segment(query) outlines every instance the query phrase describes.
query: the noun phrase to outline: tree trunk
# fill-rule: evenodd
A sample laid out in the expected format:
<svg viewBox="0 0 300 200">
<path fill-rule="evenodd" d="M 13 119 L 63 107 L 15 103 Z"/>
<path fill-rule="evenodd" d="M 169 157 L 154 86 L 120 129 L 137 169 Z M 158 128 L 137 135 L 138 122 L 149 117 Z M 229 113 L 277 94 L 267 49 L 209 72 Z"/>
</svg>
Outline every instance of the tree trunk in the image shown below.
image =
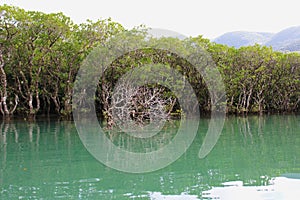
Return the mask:
<svg viewBox="0 0 300 200">
<path fill-rule="evenodd" d="M 15 110 L 18 104 L 18 96 L 16 95 L 15 99 L 15 103 L 13 108 L 10 110 L 8 109 L 7 102 L 8 93 L 7 92 L 7 79 L 6 74 L 4 70 L 4 61 L 2 53 L 2 51 L 0 48 L 0 80 L 1 86 L 0 93 L 1 97 L 0 110 L 3 115 L 8 116 L 12 114 Z"/>
</svg>

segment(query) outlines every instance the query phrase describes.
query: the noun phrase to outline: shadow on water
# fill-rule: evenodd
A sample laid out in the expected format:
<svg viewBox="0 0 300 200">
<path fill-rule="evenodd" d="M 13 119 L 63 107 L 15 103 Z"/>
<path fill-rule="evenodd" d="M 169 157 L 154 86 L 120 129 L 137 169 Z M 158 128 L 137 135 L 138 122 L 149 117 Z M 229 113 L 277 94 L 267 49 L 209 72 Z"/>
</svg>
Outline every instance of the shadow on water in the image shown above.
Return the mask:
<svg viewBox="0 0 300 200">
<path fill-rule="evenodd" d="M 187 152 L 174 163 L 163 169 L 154 172 L 143 174 L 134 174 L 124 173 L 108 168 L 93 158 L 84 147 L 78 136 L 73 122 L 56 120 L 38 120 L 34 122 L 29 122 L 18 120 L 0 123 L 0 199 L 52 199 L 56 198 L 73 199 L 201 199 L 202 192 L 210 190 L 214 187 L 223 187 L 222 183 L 233 181 L 242 181 L 244 186 L 254 187 L 270 185 L 271 180 L 284 174 L 300 174 L 300 162 L 299 158 L 300 146 L 300 117 L 292 115 L 275 115 L 271 116 L 227 117 L 223 131 L 216 145 L 206 158 L 198 159 L 198 153 L 206 133 L 208 126 L 209 119 L 201 119 L 197 137 Z M 121 133 L 107 133 L 108 138 L 116 145 L 127 150 L 140 152 L 158 149 L 172 141 L 177 126 L 176 122 L 168 126 L 159 134 L 150 139 L 143 140 L 126 136 Z"/>
</svg>

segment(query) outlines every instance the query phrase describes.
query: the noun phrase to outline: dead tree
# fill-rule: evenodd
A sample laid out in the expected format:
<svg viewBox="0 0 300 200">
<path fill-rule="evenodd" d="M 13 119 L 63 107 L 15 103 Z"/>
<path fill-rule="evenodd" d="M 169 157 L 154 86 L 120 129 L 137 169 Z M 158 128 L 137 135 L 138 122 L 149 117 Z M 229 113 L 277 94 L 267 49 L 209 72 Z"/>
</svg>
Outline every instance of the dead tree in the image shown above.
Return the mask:
<svg viewBox="0 0 300 200">
<path fill-rule="evenodd" d="M 157 86 L 155 87 L 146 85 L 137 87 L 138 86 L 131 86 L 127 83 L 123 83 L 116 86 L 113 93 L 111 102 L 109 110 L 112 122 L 107 123 L 110 124 L 116 124 L 124 129 L 129 128 L 133 126 L 142 126 L 146 125 L 150 123 L 155 123 L 159 124 L 169 118 L 176 102 L 176 98 L 172 96 L 168 98 L 165 94 L 166 90 L 163 86 Z"/>
</svg>

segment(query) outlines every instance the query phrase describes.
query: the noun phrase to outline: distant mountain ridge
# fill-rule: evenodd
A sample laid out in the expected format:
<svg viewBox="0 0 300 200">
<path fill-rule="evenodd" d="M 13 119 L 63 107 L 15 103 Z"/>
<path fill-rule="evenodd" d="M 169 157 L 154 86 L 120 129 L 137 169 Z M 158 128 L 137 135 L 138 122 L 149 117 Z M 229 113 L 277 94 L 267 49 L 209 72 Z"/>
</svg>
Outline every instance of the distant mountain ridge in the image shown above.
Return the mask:
<svg viewBox="0 0 300 200">
<path fill-rule="evenodd" d="M 274 50 L 279 51 L 300 51 L 300 26 L 294 26 L 296 27 L 291 27 L 283 30 L 277 33 L 259 32 L 254 32 L 240 31 L 230 32 L 226 33 L 215 39 L 213 41 L 217 43 L 235 47 L 238 48 L 244 46 L 248 46 L 256 44 L 256 43 L 261 45 L 272 46 Z"/>
<path fill-rule="evenodd" d="M 256 32 L 236 31 L 234 32 L 230 32 L 226 33 L 219 37 L 214 40 L 214 42 L 221 44 L 224 44 L 229 46 L 233 46 L 237 48 L 244 46 L 248 46 L 253 45 L 256 43 L 260 44 L 264 44 L 271 39 L 271 38 L 274 34 L 272 33 Z"/>
</svg>

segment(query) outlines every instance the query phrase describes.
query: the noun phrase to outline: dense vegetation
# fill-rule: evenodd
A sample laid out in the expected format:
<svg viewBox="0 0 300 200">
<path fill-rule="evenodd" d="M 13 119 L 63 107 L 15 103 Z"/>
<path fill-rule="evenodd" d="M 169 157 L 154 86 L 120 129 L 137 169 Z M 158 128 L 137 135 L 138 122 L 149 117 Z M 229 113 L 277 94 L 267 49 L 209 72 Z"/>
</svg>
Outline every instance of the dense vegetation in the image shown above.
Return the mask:
<svg viewBox="0 0 300 200">
<path fill-rule="evenodd" d="M 9 116 L 13 114 L 33 116 L 37 114 L 58 114 L 62 116 L 70 116 L 72 112 L 72 92 L 76 75 L 82 62 L 95 46 L 103 45 L 117 34 L 126 31 L 145 38 L 144 29 L 126 30 L 120 24 L 107 19 L 94 22 L 90 21 L 79 25 L 75 24 L 67 17 L 61 13 L 51 14 L 29 11 L 5 5 L 0 7 L 0 93 L 1 97 L 0 110 L 3 116 Z M 257 45 L 244 47 L 238 49 L 214 43 L 200 36 L 183 40 L 172 38 L 160 38 L 175 45 L 185 47 L 197 44 L 210 53 L 220 72 L 223 77 L 227 95 L 227 113 L 260 113 L 273 111 L 280 112 L 294 112 L 299 111 L 300 95 L 300 55 L 296 53 L 285 53 L 273 51 L 271 47 Z M 116 60 L 112 65 L 114 70 L 107 72 L 109 78 L 105 81 L 100 82 L 97 102 L 101 108 L 98 112 L 105 117 L 109 117 L 107 112 L 110 101 L 110 96 L 103 97 L 104 84 L 112 89 L 121 73 L 124 73 L 134 66 L 140 66 L 146 63 L 163 63 L 173 67 L 180 66 L 183 71 L 190 81 L 199 99 L 201 110 L 206 111 L 211 110 L 209 94 L 202 79 L 198 77 L 193 77 L 193 71 L 192 66 L 168 52 L 153 50 L 138 50 Z M 174 101 L 170 101 L 173 110 L 179 110 L 178 105 L 174 105 Z M 164 94 L 170 91 L 164 90 Z"/>
</svg>

